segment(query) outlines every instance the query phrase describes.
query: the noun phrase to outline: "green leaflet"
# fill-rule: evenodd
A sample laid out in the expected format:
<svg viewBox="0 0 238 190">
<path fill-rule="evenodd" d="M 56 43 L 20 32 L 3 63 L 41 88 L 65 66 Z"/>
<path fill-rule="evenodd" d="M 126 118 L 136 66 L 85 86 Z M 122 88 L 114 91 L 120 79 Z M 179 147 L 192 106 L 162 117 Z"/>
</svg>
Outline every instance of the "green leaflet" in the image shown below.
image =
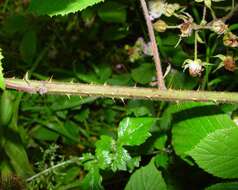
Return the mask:
<svg viewBox="0 0 238 190">
<path fill-rule="evenodd" d="M 158 170 L 157 169 L 154 164 L 154 159 L 152 159 L 150 163 L 147 166 L 143 167 L 142 167 L 134 172 L 130 178 L 125 188 L 125 190 L 166 190 L 167 188 L 163 178 L 160 171 Z"/>
<path fill-rule="evenodd" d="M 132 146 L 139 145 L 145 142 L 145 141 L 150 135 L 149 131 L 151 127 L 155 124 L 156 119 L 154 118 L 124 118 L 120 123 L 118 130 L 118 140 L 119 144 L 123 145 Z"/>
<path fill-rule="evenodd" d="M 32 0 L 29 8 L 30 12 L 36 13 L 38 15 L 47 15 L 51 16 L 60 15 L 65 15 L 70 13 L 74 13 L 82 10 L 97 3 L 103 2 L 103 0 Z"/>
<path fill-rule="evenodd" d="M 238 178 L 238 146 L 237 142 L 238 136 L 238 127 L 233 127 L 235 128 L 230 128 L 218 130 L 210 134 L 199 142 L 194 148 L 194 149 L 189 152 L 189 154 L 201 168 L 210 173 L 218 177 L 225 178 Z"/>
<path fill-rule="evenodd" d="M 0 49 L 0 89 L 4 90 L 5 88 L 5 84 L 3 74 L 2 61 L 4 57 L 3 57 L 2 53 L 2 49 Z"/>
</svg>

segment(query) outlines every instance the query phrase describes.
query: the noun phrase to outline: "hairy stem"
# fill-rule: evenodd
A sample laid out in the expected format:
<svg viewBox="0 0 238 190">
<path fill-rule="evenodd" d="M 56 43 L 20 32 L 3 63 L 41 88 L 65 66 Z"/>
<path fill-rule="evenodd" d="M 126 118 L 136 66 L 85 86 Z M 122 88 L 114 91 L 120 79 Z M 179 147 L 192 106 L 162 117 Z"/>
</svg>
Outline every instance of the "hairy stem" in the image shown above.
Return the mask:
<svg viewBox="0 0 238 190">
<path fill-rule="evenodd" d="M 149 15 L 147 6 L 145 0 L 140 0 L 140 1 L 143 11 L 147 26 L 150 40 L 151 41 L 152 51 L 154 59 L 156 66 L 157 78 L 158 86 L 160 90 L 166 90 L 166 88 L 165 84 L 162 70 L 160 57 L 156 41 L 154 32 L 152 23 Z"/>
<path fill-rule="evenodd" d="M 68 95 L 84 96 L 105 97 L 119 99 L 143 99 L 154 100 L 177 101 L 203 101 L 207 102 L 211 101 L 215 102 L 238 103 L 238 93 L 226 92 L 218 92 L 196 91 L 192 91 L 170 90 L 161 90 L 154 88 L 125 87 L 112 86 L 87 84 L 59 82 L 43 81 L 39 81 L 29 80 L 27 81 L 19 79 L 5 79 L 6 86 L 7 88 L 34 94 L 49 94 Z"/>
</svg>

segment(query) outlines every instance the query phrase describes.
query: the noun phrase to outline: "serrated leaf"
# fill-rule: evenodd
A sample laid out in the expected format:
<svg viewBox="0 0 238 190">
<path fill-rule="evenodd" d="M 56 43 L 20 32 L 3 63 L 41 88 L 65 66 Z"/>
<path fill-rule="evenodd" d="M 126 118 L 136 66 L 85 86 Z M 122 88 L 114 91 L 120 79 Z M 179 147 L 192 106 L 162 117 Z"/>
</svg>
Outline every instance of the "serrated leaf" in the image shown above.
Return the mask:
<svg viewBox="0 0 238 190">
<path fill-rule="evenodd" d="M 128 182 L 125 188 L 125 190 L 166 190 L 167 188 L 163 178 L 160 171 L 158 170 L 157 169 L 154 164 L 154 159 L 152 159 L 152 160 L 148 165 L 137 170 L 133 173 Z"/>
<path fill-rule="evenodd" d="M 32 0 L 29 8 L 30 12 L 33 12 L 37 14 L 38 15 L 47 15 L 51 16 L 60 15 L 65 15 L 70 13 L 74 13 L 82 10 L 97 3 L 103 2 L 105 0 Z"/>
<path fill-rule="evenodd" d="M 238 178 L 238 167 L 236 167 L 238 164 L 238 145 L 237 141 L 238 137 L 238 127 L 233 127 L 235 128 L 230 128 L 218 130 L 210 134 L 199 142 L 189 153 L 198 165 L 200 167 L 209 173 L 213 174 L 215 176 L 225 178 Z"/>
<path fill-rule="evenodd" d="M 175 150 L 176 154 L 183 157 L 187 155 L 187 151 L 189 151 L 193 148 L 198 144 L 200 140 L 207 136 L 208 134 L 213 132 L 219 129 L 234 127 L 236 127 L 236 125 L 228 115 L 219 110 L 219 107 L 211 103 L 199 103 L 191 102 L 189 103 L 184 103 L 176 105 L 173 105 L 173 109 L 169 110 L 172 114 L 173 119 L 172 130 L 172 143 Z"/>
<path fill-rule="evenodd" d="M 149 131 L 151 127 L 155 124 L 156 119 L 154 118 L 149 118 L 145 117 L 147 118 L 126 118 L 121 121 L 119 125 L 118 134 L 118 142 L 122 147 L 123 145 L 132 146 L 139 145 L 145 142 L 145 141 L 150 135 Z"/>
<path fill-rule="evenodd" d="M 231 182 L 229 183 L 219 183 L 211 186 L 205 189 L 206 190 L 238 190 L 238 182 Z"/>
<path fill-rule="evenodd" d="M 112 150 L 115 145 L 115 141 L 111 138 L 113 137 L 103 135 L 96 143 L 96 156 L 98 160 L 99 166 L 100 168 L 104 169 L 108 167 L 112 162 L 112 153 L 111 155 Z"/>
<path fill-rule="evenodd" d="M 4 58 L 2 54 L 2 49 L 0 49 L 0 89 L 4 90 L 5 89 L 5 85 L 3 73 L 2 62 L 3 58 Z"/>
</svg>

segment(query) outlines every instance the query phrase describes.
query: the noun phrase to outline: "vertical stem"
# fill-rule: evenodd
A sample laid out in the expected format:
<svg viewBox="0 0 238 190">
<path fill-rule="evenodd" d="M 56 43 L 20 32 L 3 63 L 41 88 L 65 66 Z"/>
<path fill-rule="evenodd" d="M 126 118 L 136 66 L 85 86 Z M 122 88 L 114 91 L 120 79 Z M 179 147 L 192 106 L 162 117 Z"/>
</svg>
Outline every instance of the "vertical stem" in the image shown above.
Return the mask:
<svg viewBox="0 0 238 190">
<path fill-rule="evenodd" d="M 164 81 L 162 69 L 161 64 L 160 56 L 159 54 L 157 45 L 154 32 L 152 23 L 149 15 L 147 6 L 145 0 L 140 0 L 140 1 L 143 11 L 147 26 L 150 39 L 152 46 L 152 51 L 156 67 L 157 78 L 158 82 L 158 88 L 162 90 L 166 90 L 166 87 Z"/>
<path fill-rule="evenodd" d="M 195 36 L 194 49 L 194 59 L 196 62 L 197 59 L 198 50 L 197 52 L 198 45 L 198 40 L 197 39 L 198 31 L 195 31 Z"/>
</svg>

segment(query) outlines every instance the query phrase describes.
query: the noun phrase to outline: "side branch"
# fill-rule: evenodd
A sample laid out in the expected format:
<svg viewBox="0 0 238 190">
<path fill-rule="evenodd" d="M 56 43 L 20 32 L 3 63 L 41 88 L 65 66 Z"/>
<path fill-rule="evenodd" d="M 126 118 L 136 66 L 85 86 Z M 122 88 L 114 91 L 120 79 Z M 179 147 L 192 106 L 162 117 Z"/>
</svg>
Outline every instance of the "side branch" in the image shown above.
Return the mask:
<svg viewBox="0 0 238 190">
<path fill-rule="evenodd" d="M 124 87 L 101 85 L 94 85 L 75 83 L 74 84 L 70 83 L 61 82 L 39 81 L 31 80 L 27 81 L 19 79 L 5 79 L 5 83 L 7 88 L 34 94 L 46 94 L 69 95 L 84 96 L 105 97 L 119 99 L 146 99 L 150 100 L 181 101 L 194 101 L 213 102 L 234 103 L 238 103 L 238 93 L 226 92 L 218 92 L 196 91 L 192 91 L 170 90 L 160 90 L 156 88 L 150 88 L 128 87 Z"/>
<path fill-rule="evenodd" d="M 154 59 L 155 65 L 156 65 L 157 79 L 158 86 L 160 90 L 166 90 L 166 88 L 165 84 L 162 70 L 160 57 L 156 41 L 153 27 L 148 11 L 148 9 L 145 0 L 140 0 L 140 1 L 143 11 L 147 26 L 150 40 L 151 41 L 152 51 Z"/>
</svg>

